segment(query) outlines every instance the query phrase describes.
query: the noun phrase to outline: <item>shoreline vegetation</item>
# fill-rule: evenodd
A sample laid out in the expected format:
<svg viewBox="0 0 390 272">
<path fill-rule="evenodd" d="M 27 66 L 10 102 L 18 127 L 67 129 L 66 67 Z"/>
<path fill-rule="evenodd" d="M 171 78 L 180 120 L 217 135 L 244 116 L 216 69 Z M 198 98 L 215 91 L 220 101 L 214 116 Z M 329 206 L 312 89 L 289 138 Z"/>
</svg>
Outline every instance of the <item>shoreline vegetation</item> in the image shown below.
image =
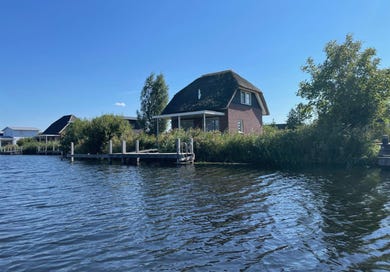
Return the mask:
<svg viewBox="0 0 390 272">
<path fill-rule="evenodd" d="M 70 143 L 74 143 L 75 153 L 84 154 L 99 154 L 108 153 L 109 140 L 113 142 L 113 152 L 121 152 L 121 144 L 122 140 L 126 141 L 127 152 L 135 151 L 135 142 L 138 140 L 140 150 L 157 148 L 161 152 L 175 152 L 176 139 L 180 138 L 182 142 L 188 142 L 191 137 L 194 141 L 194 150 L 197 162 L 224 163 L 246 163 L 267 168 L 294 168 L 318 166 L 341 166 L 374 165 L 379 151 L 379 145 L 373 141 L 375 135 L 372 130 L 368 130 L 339 126 L 325 127 L 314 124 L 297 126 L 293 129 L 281 130 L 271 125 L 264 126 L 262 135 L 256 134 L 223 133 L 218 131 L 204 132 L 199 129 L 181 130 L 173 130 L 157 136 L 143 132 L 138 133 L 133 131 L 129 123 L 119 116 L 111 115 L 105 115 L 89 120 L 78 119 L 68 126 L 66 132 L 61 139 L 60 147 L 64 154 L 69 153 Z"/>
<path fill-rule="evenodd" d="M 196 155 L 196 162 L 204 164 L 246 164 L 270 168 L 300 168 L 320 166 L 370 166 L 375 165 L 380 146 L 377 142 L 372 141 L 358 133 L 342 129 L 336 133 L 321 133 L 315 125 L 306 125 L 293 129 L 281 130 L 271 125 L 263 126 L 264 131 L 262 135 L 254 134 L 249 135 L 222 133 L 218 131 L 204 132 L 198 129 L 185 130 L 173 130 L 158 136 L 134 132 L 129 125 L 122 121 L 121 116 L 105 115 L 94 119 L 104 119 L 114 123 L 120 123 L 116 127 L 121 129 L 121 133 L 98 128 L 93 126 L 97 121 L 79 120 L 69 126 L 66 134 L 62 137 L 61 142 L 42 143 L 32 140 L 26 140 L 18 143 L 23 149 L 23 154 L 37 154 L 38 147 L 50 149 L 57 147 L 65 154 L 69 152 L 70 142 L 75 142 L 75 153 L 86 154 L 99 154 L 108 153 L 108 145 L 110 138 L 113 142 L 113 152 L 121 152 L 121 141 L 125 140 L 127 144 L 127 152 L 134 151 L 136 141 L 139 141 L 140 149 L 149 149 L 158 148 L 159 152 L 175 152 L 175 142 L 177 138 L 187 142 L 190 138 L 194 138 L 194 151 Z M 92 130 L 94 135 L 89 135 Z M 100 134 L 95 132 L 100 130 Z"/>
</svg>

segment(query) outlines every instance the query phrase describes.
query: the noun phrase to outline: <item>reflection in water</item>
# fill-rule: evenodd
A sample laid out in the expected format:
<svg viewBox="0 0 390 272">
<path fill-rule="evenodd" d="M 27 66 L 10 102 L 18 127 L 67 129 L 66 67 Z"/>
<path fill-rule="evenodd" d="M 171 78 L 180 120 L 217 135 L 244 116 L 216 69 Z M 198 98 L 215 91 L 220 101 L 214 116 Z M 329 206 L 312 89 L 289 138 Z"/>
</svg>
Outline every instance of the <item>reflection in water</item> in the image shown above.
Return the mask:
<svg viewBox="0 0 390 272">
<path fill-rule="evenodd" d="M 78 270 L 153 271 L 273 271 L 388 270 L 390 251 L 389 211 L 390 173 L 376 169 L 370 170 L 338 170 L 330 169 L 297 173 L 264 171 L 240 166 L 134 167 L 81 162 L 71 163 L 52 157 L 0 156 L 1 189 L 0 195 L 0 271 Z"/>
</svg>

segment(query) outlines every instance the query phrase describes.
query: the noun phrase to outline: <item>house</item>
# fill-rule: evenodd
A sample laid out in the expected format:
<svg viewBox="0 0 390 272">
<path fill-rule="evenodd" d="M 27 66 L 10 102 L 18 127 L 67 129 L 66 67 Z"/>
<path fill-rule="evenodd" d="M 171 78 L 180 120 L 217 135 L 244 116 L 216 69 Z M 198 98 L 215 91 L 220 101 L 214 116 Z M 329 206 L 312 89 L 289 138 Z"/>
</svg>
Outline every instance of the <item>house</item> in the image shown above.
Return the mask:
<svg viewBox="0 0 390 272">
<path fill-rule="evenodd" d="M 4 136 L 4 131 L 0 131 L 0 147 L 11 144 L 13 143 L 13 139 L 12 137 L 8 137 Z"/>
<path fill-rule="evenodd" d="M 124 116 L 123 119 L 127 120 L 131 126 L 134 131 L 138 131 L 142 129 L 141 128 L 138 122 L 138 121 L 137 117 L 134 117 Z"/>
<path fill-rule="evenodd" d="M 43 133 L 38 136 L 39 140 L 41 141 L 45 140 L 45 142 L 59 140 L 61 136 L 61 135 L 65 130 L 68 125 L 73 122 L 77 119 L 77 117 L 73 115 L 65 115 L 51 124 Z"/>
<path fill-rule="evenodd" d="M 7 127 L 3 129 L 3 134 L 0 138 L 0 146 L 11 144 L 16 145 L 18 140 L 25 138 L 31 138 L 37 136 L 39 132 L 39 129 L 31 127 Z"/>
<path fill-rule="evenodd" d="M 263 124 L 262 117 L 270 114 L 267 105 L 261 90 L 239 75 L 231 70 L 218 72 L 204 75 L 194 81 L 177 93 L 163 111 L 161 115 L 153 116 L 157 119 L 171 119 L 172 128 L 199 128 L 205 131 L 215 130 L 248 134 L 249 133 L 261 133 Z"/>
</svg>

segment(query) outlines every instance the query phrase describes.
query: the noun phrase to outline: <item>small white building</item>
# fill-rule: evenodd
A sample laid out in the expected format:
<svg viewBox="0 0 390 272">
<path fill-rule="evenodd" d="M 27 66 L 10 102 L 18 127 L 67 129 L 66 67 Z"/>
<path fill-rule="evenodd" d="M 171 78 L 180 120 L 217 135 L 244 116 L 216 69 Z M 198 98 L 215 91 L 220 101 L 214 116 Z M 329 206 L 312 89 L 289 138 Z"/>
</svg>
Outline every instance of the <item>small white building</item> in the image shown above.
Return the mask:
<svg viewBox="0 0 390 272">
<path fill-rule="evenodd" d="M 2 130 L 3 135 L 1 136 L 0 137 L 0 147 L 3 145 L 11 144 L 15 145 L 16 144 L 18 140 L 25 138 L 31 138 L 37 136 L 39 132 L 39 129 L 31 127 L 7 127 Z"/>
</svg>

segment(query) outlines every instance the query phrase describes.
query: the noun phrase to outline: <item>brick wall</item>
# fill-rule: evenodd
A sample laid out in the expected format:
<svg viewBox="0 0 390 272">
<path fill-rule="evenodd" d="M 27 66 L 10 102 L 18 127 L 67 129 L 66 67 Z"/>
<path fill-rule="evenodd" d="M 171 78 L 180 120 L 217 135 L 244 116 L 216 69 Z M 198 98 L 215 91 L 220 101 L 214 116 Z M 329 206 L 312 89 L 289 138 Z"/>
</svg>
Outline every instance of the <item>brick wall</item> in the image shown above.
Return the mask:
<svg viewBox="0 0 390 272">
<path fill-rule="evenodd" d="M 232 103 L 227 111 L 228 111 L 228 126 L 229 132 L 234 133 L 238 131 L 238 120 L 243 120 L 243 128 L 245 134 L 252 133 L 262 133 L 262 114 L 260 108 L 253 108 L 250 106 L 239 104 L 234 104 Z"/>
</svg>

